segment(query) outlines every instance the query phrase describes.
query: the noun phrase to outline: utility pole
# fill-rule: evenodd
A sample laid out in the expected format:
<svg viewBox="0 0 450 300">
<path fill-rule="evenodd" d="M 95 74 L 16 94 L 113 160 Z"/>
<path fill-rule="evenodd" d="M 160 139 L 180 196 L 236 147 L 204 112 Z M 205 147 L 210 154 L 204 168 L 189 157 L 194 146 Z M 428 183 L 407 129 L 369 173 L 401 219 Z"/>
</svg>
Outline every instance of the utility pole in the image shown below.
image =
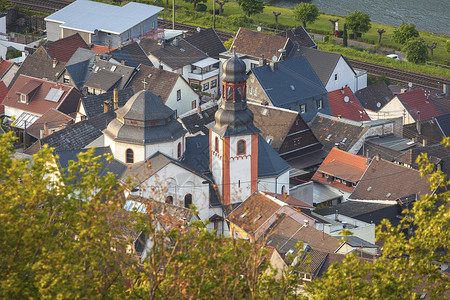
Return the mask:
<svg viewBox="0 0 450 300">
<path fill-rule="evenodd" d="M 216 22 L 215 13 L 215 4 L 216 0 L 213 0 L 213 27 L 215 30 L 215 20 Z"/>
<path fill-rule="evenodd" d="M 172 29 L 175 29 L 175 0 L 173 0 L 173 19 L 172 26 L 173 24 Z"/>
</svg>

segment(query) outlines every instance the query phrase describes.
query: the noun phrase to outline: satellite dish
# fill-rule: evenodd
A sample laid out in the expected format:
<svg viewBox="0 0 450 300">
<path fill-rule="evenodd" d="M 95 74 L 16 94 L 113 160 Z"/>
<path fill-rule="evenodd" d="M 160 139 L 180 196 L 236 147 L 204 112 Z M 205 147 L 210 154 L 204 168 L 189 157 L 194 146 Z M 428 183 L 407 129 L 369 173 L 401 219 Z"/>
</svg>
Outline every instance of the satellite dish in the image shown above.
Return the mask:
<svg viewBox="0 0 450 300">
<path fill-rule="evenodd" d="M 349 101 L 349 97 L 347 96 L 344 97 L 344 102 L 348 103 Z"/>
<path fill-rule="evenodd" d="M 378 101 L 376 105 L 379 109 L 381 107 L 381 103 L 379 102 Z"/>
<path fill-rule="evenodd" d="M 413 83 L 411 82 L 410 83 L 409 81 L 408 86 L 410 89 L 413 85 Z"/>
<path fill-rule="evenodd" d="M 197 27 L 196 30 L 198 32 L 202 31 L 201 30 L 200 27 Z"/>
<path fill-rule="evenodd" d="M 261 32 L 262 29 L 259 25 L 257 28 L 257 31 Z"/>
<path fill-rule="evenodd" d="M 278 59 L 277 56 L 273 56 L 272 59 L 273 62 L 277 62 Z"/>
</svg>

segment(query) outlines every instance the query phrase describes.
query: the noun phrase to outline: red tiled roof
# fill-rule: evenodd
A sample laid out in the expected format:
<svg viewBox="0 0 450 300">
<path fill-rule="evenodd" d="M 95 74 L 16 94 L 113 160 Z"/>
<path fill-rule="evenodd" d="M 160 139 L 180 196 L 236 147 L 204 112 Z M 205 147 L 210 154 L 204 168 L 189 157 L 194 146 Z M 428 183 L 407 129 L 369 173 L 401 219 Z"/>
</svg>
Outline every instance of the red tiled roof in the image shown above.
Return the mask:
<svg viewBox="0 0 450 300">
<path fill-rule="evenodd" d="M 5 60 L 2 58 L 0 58 L 1 59 L 0 62 L 0 76 L 2 76 L 8 69 L 13 63 L 13 62 Z"/>
<path fill-rule="evenodd" d="M 336 117 L 340 116 L 344 118 L 356 121 L 369 121 L 371 120 L 358 100 L 349 87 L 345 87 L 344 89 L 339 89 L 328 93 L 329 102 L 332 113 L 332 115 Z"/>
<path fill-rule="evenodd" d="M 6 106 L 13 107 L 31 113 L 42 115 L 50 109 L 53 108 L 58 109 L 63 102 L 65 101 L 69 94 L 76 90 L 73 87 L 62 84 L 58 84 L 53 82 L 24 75 L 19 75 L 19 76 L 2 102 Z M 26 86 L 31 84 L 32 86 L 39 84 L 39 86 L 36 90 L 29 103 L 23 103 L 19 102 L 19 97 L 17 92 L 27 90 Z M 45 99 L 51 88 L 62 89 L 64 92 L 57 102 L 46 100 Z"/>
<path fill-rule="evenodd" d="M 8 92 L 8 88 L 6 86 L 3 81 L 0 81 L 0 115 L 4 113 L 4 108 L 3 103 L 2 103 Z"/>
<path fill-rule="evenodd" d="M 287 42 L 288 38 L 255 31 L 247 30 L 249 29 L 240 28 L 236 37 L 233 44 L 235 48 L 236 52 L 243 54 L 251 55 L 257 57 L 261 57 L 263 54 L 267 59 L 271 60 L 273 56 L 279 57 L 281 53 L 277 51 L 280 49 L 284 49 Z"/>
<path fill-rule="evenodd" d="M 399 99 L 408 110 L 415 120 L 417 120 L 418 116 L 417 112 L 420 111 L 420 120 L 427 120 L 439 116 L 443 114 L 434 102 L 431 96 L 427 96 L 427 91 L 424 89 L 416 89 L 411 91 L 410 91 L 397 95 Z"/>
<path fill-rule="evenodd" d="M 73 118 L 52 108 L 43 115 L 43 116 L 36 120 L 27 130 L 28 133 L 36 138 L 40 138 L 41 129 L 44 129 L 44 124 L 47 123 L 49 131 L 47 135 L 51 134 L 55 129 L 60 129 L 61 126 L 67 124 L 73 120 Z"/>
<path fill-rule="evenodd" d="M 78 48 L 90 49 L 86 43 L 78 33 L 74 34 L 74 35 L 51 42 L 47 43 L 45 47 L 50 56 L 58 61 L 64 62 L 68 62 Z"/>
<path fill-rule="evenodd" d="M 100 53 L 108 53 L 115 50 L 115 48 L 112 48 L 105 46 L 93 44 L 90 50 Z"/>
<path fill-rule="evenodd" d="M 284 195 L 275 193 L 265 192 L 263 193 L 273 197 L 290 205 L 297 206 L 305 208 L 315 208 L 315 207 L 311 205 L 296 198 L 289 195 Z"/>
<path fill-rule="evenodd" d="M 344 151 L 333 147 L 321 165 L 312 178 L 313 180 L 339 188 L 347 191 L 352 192 L 355 188 L 346 186 L 346 184 L 335 181 L 328 182 L 326 177 L 322 177 L 322 173 L 326 173 L 345 180 L 356 183 L 359 181 L 368 167 L 367 162 L 367 158 Z"/>
</svg>

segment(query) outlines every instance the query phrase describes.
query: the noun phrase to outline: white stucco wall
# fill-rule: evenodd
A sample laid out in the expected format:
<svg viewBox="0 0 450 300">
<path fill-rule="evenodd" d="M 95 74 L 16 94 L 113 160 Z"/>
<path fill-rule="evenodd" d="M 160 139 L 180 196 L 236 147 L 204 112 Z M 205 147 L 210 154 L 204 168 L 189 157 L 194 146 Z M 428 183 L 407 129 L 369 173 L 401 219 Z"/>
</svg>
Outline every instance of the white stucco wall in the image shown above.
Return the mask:
<svg viewBox="0 0 450 300">
<path fill-rule="evenodd" d="M 277 177 L 261 178 L 258 179 L 258 191 L 277 193 L 281 195 L 282 191 L 284 185 L 285 187 L 284 191 L 288 194 L 289 194 L 289 171 L 286 172 Z"/>
<path fill-rule="evenodd" d="M 223 165 L 222 159 L 223 155 L 223 141 L 221 137 L 214 132 L 212 131 L 210 132 L 211 136 L 210 154 L 211 164 L 211 169 L 213 177 L 213 179 L 216 184 L 221 195 L 223 195 L 222 175 Z M 215 142 L 216 136 L 218 139 L 218 152 L 215 151 Z"/>
<path fill-rule="evenodd" d="M 172 109 L 176 111 L 178 116 L 192 110 L 192 102 L 195 101 L 195 107 L 197 107 L 199 103 L 199 99 L 198 95 L 191 87 L 186 81 L 179 77 L 170 93 L 168 98 L 165 104 Z M 177 91 L 181 89 L 181 99 L 179 102 L 177 99 Z"/>
<path fill-rule="evenodd" d="M 343 87 L 348 86 L 354 92 L 356 92 L 355 87 L 355 75 L 350 67 L 342 57 L 341 57 L 336 65 L 334 70 L 325 87 L 328 92 L 343 88 Z M 335 80 L 335 74 L 337 74 L 337 80 Z"/>
<path fill-rule="evenodd" d="M 414 118 L 410 115 L 408 111 L 401 102 L 398 98 L 397 96 L 390 101 L 381 109 L 379 110 L 378 117 L 381 119 L 389 119 L 396 118 L 400 117 L 403 118 L 403 125 L 410 124 L 415 122 Z"/>
<path fill-rule="evenodd" d="M 244 136 L 240 136 L 230 137 L 230 187 L 231 203 L 236 202 L 241 202 L 248 198 L 252 194 L 251 185 L 251 154 L 252 150 L 251 145 L 251 135 L 246 135 Z M 246 151 L 244 155 L 237 155 L 237 143 L 241 140 L 245 141 L 246 147 Z M 234 201 L 232 199 L 240 199 Z"/>
</svg>

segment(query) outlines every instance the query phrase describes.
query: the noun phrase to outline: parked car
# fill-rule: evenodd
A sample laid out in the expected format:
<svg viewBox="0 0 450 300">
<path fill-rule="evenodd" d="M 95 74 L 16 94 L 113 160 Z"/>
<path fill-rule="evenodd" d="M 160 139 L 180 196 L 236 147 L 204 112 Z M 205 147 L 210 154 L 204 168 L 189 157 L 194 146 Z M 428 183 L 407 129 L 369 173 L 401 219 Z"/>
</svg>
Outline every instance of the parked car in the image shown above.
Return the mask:
<svg viewBox="0 0 450 300">
<path fill-rule="evenodd" d="M 400 60 L 398 55 L 396 54 L 389 54 L 385 56 L 391 58 L 398 60 Z"/>
</svg>

